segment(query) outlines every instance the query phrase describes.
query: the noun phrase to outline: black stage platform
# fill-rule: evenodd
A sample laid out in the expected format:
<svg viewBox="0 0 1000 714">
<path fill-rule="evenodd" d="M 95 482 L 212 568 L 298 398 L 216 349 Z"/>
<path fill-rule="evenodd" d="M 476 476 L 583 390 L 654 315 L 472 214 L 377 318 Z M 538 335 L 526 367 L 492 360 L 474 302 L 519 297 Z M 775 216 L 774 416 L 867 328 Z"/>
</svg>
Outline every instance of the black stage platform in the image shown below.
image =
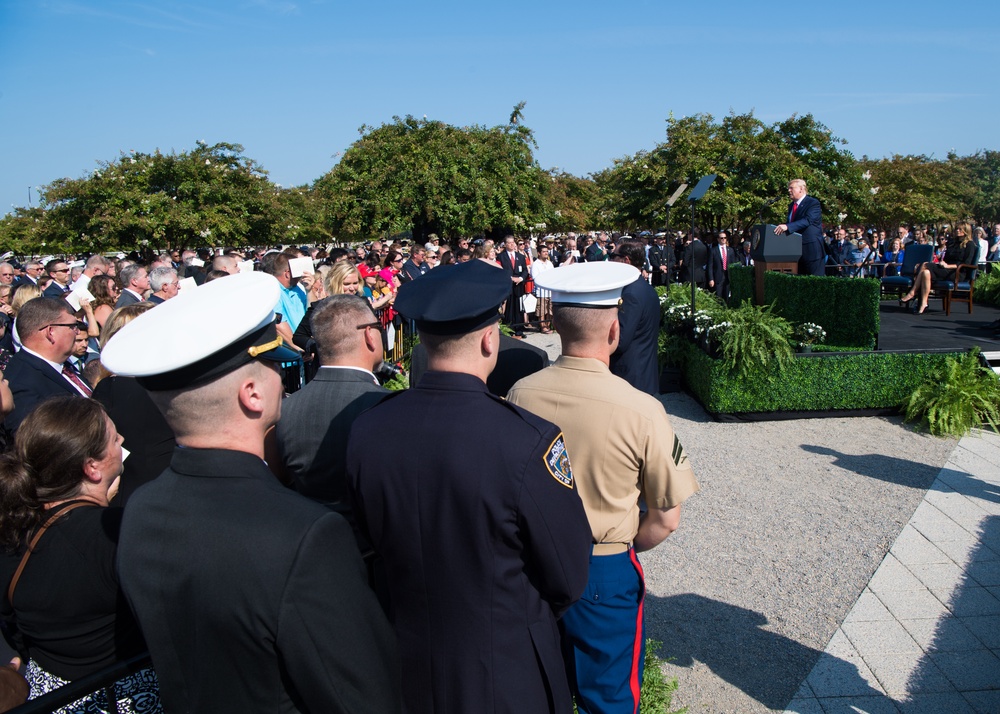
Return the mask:
<svg viewBox="0 0 1000 714">
<path fill-rule="evenodd" d="M 883 300 L 880 305 L 880 331 L 878 339 L 878 349 L 885 350 L 965 349 L 977 346 L 984 352 L 1000 352 L 1000 339 L 986 327 L 1000 318 L 1000 309 L 974 303 L 972 315 L 968 314 L 968 306 L 964 304 L 953 306 L 950 316 L 946 316 L 939 300 L 932 300 L 925 315 L 915 315 L 899 305 L 897 300 Z"/>
</svg>

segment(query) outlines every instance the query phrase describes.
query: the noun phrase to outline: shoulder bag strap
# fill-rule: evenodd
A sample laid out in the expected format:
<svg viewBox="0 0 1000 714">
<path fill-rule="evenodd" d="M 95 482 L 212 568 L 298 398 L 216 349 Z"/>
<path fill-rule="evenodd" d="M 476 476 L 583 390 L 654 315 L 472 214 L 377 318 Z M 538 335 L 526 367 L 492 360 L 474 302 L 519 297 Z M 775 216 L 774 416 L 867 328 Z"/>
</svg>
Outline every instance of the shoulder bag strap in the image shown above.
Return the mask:
<svg viewBox="0 0 1000 714">
<path fill-rule="evenodd" d="M 16 586 L 27 562 L 36 545 L 45 531 L 53 524 L 62 517 L 78 507 L 95 504 L 89 501 L 82 500 L 73 502 L 57 512 L 51 517 L 40 527 L 31 540 L 26 551 L 23 556 L 8 588 L 7 594 L 9 602 L 13 608 L 13 594 Z"/>
</svg>

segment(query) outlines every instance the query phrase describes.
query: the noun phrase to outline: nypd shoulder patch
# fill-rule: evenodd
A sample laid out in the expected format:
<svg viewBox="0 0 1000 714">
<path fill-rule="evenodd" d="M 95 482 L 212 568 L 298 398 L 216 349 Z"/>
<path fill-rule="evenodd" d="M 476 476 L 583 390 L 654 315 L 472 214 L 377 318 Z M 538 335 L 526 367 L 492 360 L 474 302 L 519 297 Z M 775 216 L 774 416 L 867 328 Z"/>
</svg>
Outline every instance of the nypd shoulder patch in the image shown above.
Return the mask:
<svg viewBox="0 0 1000 714">
<path fill-rule="evenodd" d="M 561 484 L 571 489 L 573 488 L 573 477 L 569 459 L 563 435 L 560 433 L 550 446 L 546 453 L 545 460 L 545 464 L 550 474 Z"/>
</svg>

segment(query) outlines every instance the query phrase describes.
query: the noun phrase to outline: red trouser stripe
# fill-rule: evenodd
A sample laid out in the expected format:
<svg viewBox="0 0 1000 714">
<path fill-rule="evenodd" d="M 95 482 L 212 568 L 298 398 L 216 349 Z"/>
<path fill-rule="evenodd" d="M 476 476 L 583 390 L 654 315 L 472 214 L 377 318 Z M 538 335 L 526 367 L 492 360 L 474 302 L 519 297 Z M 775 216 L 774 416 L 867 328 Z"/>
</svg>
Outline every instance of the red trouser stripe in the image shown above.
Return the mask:
<svg viewBox="0 0 1000 714">
<path fill-rule="evenodd" d="M 639 710 L 641 684 L 639 676 L 639 662 L 644 650 L 643 633 L 644 598 L 644 572 L 633 547 L 629 551 L 631 561 L 637 572 L 642 583 L 643 591 L 638 607 L 633 646 L 630 686 L 633 698 L 633 714 L 638 714 Z"/>
</svg>

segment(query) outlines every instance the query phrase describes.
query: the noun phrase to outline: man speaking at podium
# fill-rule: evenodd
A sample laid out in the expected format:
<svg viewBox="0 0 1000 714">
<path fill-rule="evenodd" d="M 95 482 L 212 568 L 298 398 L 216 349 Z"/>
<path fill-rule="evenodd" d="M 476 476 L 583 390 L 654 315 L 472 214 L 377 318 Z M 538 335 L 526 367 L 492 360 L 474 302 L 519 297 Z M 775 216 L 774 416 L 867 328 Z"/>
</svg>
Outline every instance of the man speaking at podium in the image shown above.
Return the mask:
<svg viewBox="0 0 1000 714">
<path fill-rule="evenodd" d="M 794 179 L 788 183 L 788 189 L 792 202 L 788 208 L 788 222 L 775 226 L 775 234 L 780 235 L 786 232 L 802 234 L 802 254 L 800 264 L 800 274 L 825 276 L 825 253 L 823 245 L 822 230 L 821 205 L 818 200 L 808 195 L 806 183 L 803 179 Z"/>
</svg>

